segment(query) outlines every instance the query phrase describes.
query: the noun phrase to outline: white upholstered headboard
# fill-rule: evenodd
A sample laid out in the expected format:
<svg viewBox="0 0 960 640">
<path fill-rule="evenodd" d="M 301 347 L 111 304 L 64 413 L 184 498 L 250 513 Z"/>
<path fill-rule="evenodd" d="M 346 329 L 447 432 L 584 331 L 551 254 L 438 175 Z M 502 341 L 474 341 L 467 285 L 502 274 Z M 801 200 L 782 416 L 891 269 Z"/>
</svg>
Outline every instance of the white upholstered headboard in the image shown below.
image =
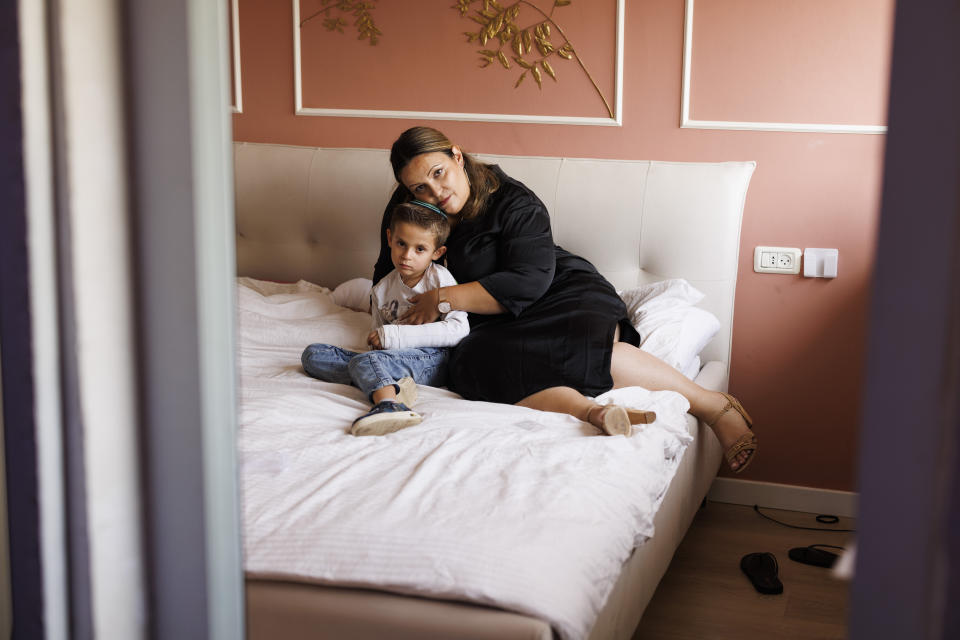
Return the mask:
<svg viewBox="0 0 960 640">
<path fill-rule="evenodd" d="M 478 155 L 478 159 L 496 164 L 535 191 L 549 209 L 556 244 L 588 259 L 619 289 L 668 278 L 685 278 L 706 295 L 700 306 L 714 313 L 721 321 L 721 330 L 702 354 L 703 361 L 717 360 L 729 363 L 742 210 L 755 162 L 692 163 Z M 331 288 L 353 277 L 370 277 L 379 251 L 378 232 L 383 210 L 396 184 L 391 172 L 388 150 L 310 148 L 267 144 L 234 143 L 238 275 L 285 281 L 308 280 Z"/>
</svg>

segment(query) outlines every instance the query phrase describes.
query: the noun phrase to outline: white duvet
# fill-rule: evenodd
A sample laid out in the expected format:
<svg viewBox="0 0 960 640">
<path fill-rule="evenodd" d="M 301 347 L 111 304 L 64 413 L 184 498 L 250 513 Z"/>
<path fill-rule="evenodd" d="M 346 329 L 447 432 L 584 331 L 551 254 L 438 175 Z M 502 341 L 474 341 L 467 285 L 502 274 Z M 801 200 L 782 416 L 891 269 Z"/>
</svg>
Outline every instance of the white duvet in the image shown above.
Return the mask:
<svg viewBox="0 0 960 640">
<path fill-rule="evenodd" d="M 565 414 L 548 413 L 507 405 L 466 401 L 448 390 L 420 386 L 416 410 L 424 416 L 422 424 L 382 437 L 357 438 L 348 433 L 349 424 L 369 407 L 359 389 L 310 379 L 300 367 L 299 354 L 309 342 L 327 342 L 362 351 L 370 316 L 334 305 L 327 289 L 304 282 L 284 285 L 241 278 L 238 285 L 240 388 L 240 453 L 245 535 L 245 568 L 249 575 L 358 587 L 492 605 L 548 621 L 561 638 L 586 638 L 633 547 L 653 535 L 653 518 L 690 438 L 686 424 L 687 401 L 678 394 L 633 388 L 611 391 L 597 400 L 656 410 L 658 419 L 629 438 L 599 436 L 594 428 Z"/>
</svg>

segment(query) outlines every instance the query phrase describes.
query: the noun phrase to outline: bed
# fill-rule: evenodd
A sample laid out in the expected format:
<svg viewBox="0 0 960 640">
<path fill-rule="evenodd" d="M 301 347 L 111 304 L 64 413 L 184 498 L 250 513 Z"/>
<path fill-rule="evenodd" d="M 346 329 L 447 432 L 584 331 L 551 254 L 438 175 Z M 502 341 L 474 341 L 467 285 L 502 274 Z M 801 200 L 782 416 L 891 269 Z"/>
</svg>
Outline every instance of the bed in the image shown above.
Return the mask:
<svg viewBox="0 0 960 640">
<path fill-rule="evenodd" d="M 629 439 L 596 437 L 593 428 L 568 416 L 503 405 L 467 402 L 446 389 L 419 387 L 423 424 L 382 438 L 352 438 L 346 429 L 365 405 L 359 390 L 309 379 L 299 367 L 299 353 L 307 343 L 325 341 L 361 348 L 369 319 L 336 303 L 335 287 L 356 277 L 369 277 L 379 249 L 375 229 L 394 184 L 385 150 L 327 149 L 236 143 L 235 150 L 241 408 L 239 444 L 243 497 L 248 637 L 255 638 L 629 638 L 720 466 L 721 450 L 711 431 L 686 413 L 686 401 L 677 394 L 632 388 L 613 391 L 597 399 L 656 409 L 658 420 Z M 549 207 L 556 243 L 591 260 L 626 297 L 680 279 L 703 294 L 696 307 L 716 317 L 718 328 L 689 374 L 705 387 L 726 390 L 743 204 L 754 162 L 678 163 L 479 155 L 529 185 Z"/>
</svg>

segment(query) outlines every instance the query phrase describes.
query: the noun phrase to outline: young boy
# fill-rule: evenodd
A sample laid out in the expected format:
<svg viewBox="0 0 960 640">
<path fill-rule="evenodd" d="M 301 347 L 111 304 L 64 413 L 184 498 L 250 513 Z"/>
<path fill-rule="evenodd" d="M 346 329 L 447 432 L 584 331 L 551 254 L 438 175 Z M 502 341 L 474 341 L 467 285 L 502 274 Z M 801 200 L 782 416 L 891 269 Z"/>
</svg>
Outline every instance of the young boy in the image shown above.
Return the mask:
<svg viewBox="0 0 960 640">
<path fill-rule="evenodd" d="M 304 369 L 311 376 L 329 382 L 352 384 L 364 391 L 374 404 L 371 410 L 353 422 L 352 435 L 382 435 L 420 423 L 423 418 L 408 407 L 416 400 L 416 383 L 442 387 L 446 380 L 446 370 L 449 348 L 454 346 L 470 331 L 466 312 L 451 310 L 432 323 L 417 325 L 395 324 L 411 306 L 408 298 L 440 287 L 457 285 L 456 281 L 446 268 L 435 263 L 446 251 L 445 242 L 450 230 L 446 215 L 432 204 L 415 201 L 398 205 L 392 212 L 387 237 L 394 269 L 373 287 L 370 296 L 373 325 L 367 341 L 372 350 L 364 353 L 355 353 L 332 345 L 312 344 L 305 349 L 301 358 Z"/>
</svg>

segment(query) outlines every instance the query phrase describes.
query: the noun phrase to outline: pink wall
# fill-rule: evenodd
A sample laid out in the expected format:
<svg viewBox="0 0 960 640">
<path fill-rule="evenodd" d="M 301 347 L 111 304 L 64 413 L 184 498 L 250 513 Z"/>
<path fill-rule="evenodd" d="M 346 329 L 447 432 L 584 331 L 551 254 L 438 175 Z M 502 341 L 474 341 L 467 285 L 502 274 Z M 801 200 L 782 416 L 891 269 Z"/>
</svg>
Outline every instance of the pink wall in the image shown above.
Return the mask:
<svg viewBox="0 0 960 640">
<path fill-rule="evenodd" d="M 743 478 L 853 491 L 869 290 L 872 274 L 885 138 L 881 135 L 787 133 L 691 130 L 679 128 L 684 11 L 680 0 L 627 1 L 625 29 L 623 127 L 448 122 L 430 122 L 468 150 L 490 153 L 691 161 L 755 160 L 759 163 L 747 198 L 742 231 L 730 387 L 754 416 L 762 451 Z M 244 113 L 234 116 L 235 140 L 311 146 L 387 148 L 402 130 L 419 122 L 410 120 L 294 116 L 291 5 L 281 0 L 239 0 Z M 839 276 L 835 281 L 753 273 L 753 246 L 839 247 Z M 712 2 L 739 6 L 737 28 L 758 36 L 798 22 L 749 8 L 766 0 L 698 0 L 697 8 L 713 18 L 696 22 L 707 43 L 731 16 L 710 6 Z M 824 103 L 836 102 L 854 116 L 884 118 L 845 123 L 884 124 L 887 85 L 874 82 L 858 102 L 854 93 L 835 100 L 812 65 L 792 69 L 796 83 L 808 83 Z M 887 66 L 893 0 L 849 0 L 885 17 L 868 29 L 843 29 L 846 39 L 862 38 L 867 47 L 882 45 L 882 54 L 865 71 L 876 79 Z M 811 52 L 826 33 L 835 38 L 835 27 L 818 29 L 818 25 L 846 19 L 831 1 L 783 1 L 806 18 L 798 24 L 809 33 Z M 435 77 L 443 91 L 455 92 L 470 87 L 484 70 L 434 57 L 411 70 Z M 775 93 L 751 98 L 749 117 L 712 99 L 694 103 L 697 110 L 723 106 L 726 116 L 744 120 L 785 114 L 793 99 Z M 415 3 L 424 12 L 415 38 L 429 38 L 431 24 L 448 31 L 457 19 L 450 0 Z M 834 65 L 850 73 L 864 66 L 863 58 L 832 55 Z M 710 73 L 701 71 L 694 86 L 722 96 Z M 392 3 L 383 1 L 375 14 L 385 34 Z M 410 66 L 385 57 L 398 74 L 411 72 Z M 758 66 L 759 77 L 780 73 L 783 69 Z M 527 94 L 533 112 L 541 96 L 535 90 Z M 348 35 L 343 52 L 355 41 Z M 718 117 L 694 112 L 696 118 Z M 514 92 L 511 82 L 502 91 Z"/>
<path fill-rule="evenodd" d="M 693 73 L 695 81 L 691 117 L 701 120 L 730 120 L 882 125 L 885 121 L 893 1 L 885 0 L 775 0 L 699 0 L 695 3 Z"/>
</svg>

